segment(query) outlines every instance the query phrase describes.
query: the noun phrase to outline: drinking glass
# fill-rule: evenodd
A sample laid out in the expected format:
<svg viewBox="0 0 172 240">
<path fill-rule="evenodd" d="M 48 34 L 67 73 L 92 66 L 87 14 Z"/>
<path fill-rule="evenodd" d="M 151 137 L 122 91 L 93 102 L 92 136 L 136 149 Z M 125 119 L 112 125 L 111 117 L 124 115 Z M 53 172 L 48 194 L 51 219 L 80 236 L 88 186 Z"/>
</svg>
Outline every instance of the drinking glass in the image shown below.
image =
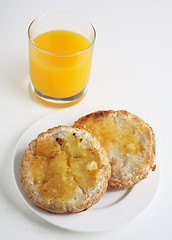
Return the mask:
<svg viewBox="0 0 172 240">
<path fill-rule="evenodd" d="M 33 20 L 28 29 L 29 47 L 29 54 L 30 72 L 31 86 L 34 93 L 40 98 L 48 102 L 57 103 L 68 103 L 76 100 L 80 98 L 85 94 L 90 73 L 93 51 L 94 44 L 96 36 L 96 32 L 95 29 L 91 23 L 83 19 L 79 16 L 75 14 L 66 12 L 49 12 Z M 44 49 L 37 44 L 35 39 L 44 34 L 53 31 L 67 31 L 78 34 L 88 41 L 88 46 L 78 51 L 70 53 L 62 52 L 48 51 Z M 69 39 L 65 41 L 66 47 L 70 47 L 71 42 L 69 37 Z"/>
</svg>

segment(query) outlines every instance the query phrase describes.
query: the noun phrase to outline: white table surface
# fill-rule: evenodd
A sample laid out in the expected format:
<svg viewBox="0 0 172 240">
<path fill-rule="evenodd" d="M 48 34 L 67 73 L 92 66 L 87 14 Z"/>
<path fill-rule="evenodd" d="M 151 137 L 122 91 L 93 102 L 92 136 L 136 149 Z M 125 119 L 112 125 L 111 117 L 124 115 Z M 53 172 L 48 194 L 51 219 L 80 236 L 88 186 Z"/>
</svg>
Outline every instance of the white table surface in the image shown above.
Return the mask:
<svg viewBox="0 0 172 240">
<path fill-rule="evenodd" d="M 1 43 L 0 60 L 0 78 L 1 130 L 0 185 L 0 239 L 67 239 L 130 239 L 134 240 L 151 239 L 172 239 L 172 188 L 171 184 L 172 168 L 171 150 L 172 122 L 172 114 L 171 110 L 172 98 L 172 1 L 162 0 L 146 0 L 142 1 L 126 0 L 120 1 L 114 0 L 89 0 L 85 1 L 73 0 L 37 0 L 21 1 L 0 0 L 0 39 Z M 87 94 L 81 102 L 71 108 L 78 111 L 83 108 L 110 109 L 125 109 L 139 116 L 150 124 L 156 133 L 157 147 L 157 154 L 160 164 L 160 181 L 157 193 L 152 201 L 144 211 L 134 219 L 114 230 L 98 233 L 81 233 L 73 232 L 59 228 L 48 223 L 36 216 L 24 203 L 17 191 L 12 176 L 12 157 L 15 146 L 22 133 L 34 122 L 47 115 L 59 111 L 58 107 L 43 104 L 34 98 L 29 87 L 28 52 L 27 28 L 30 22 L 37 16 L 50 10 L 65 10 L 79 13 L 92 22 L 96 28 L 97 34 L 91 75 Z"/>
</svg>

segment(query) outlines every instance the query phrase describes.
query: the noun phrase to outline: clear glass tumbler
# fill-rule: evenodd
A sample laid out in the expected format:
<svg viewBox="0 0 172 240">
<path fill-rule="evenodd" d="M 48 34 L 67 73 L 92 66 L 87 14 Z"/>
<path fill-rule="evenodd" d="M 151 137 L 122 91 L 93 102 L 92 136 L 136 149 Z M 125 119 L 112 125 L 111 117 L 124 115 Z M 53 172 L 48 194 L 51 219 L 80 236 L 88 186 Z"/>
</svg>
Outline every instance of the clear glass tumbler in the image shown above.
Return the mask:
<svg viewBox="0 0 172 240">
<path fill-rule="evenodd" d="M 43 15 L 35 19 L 30 25 L 28 30 L 29 44 L 29 51 L 30 73 L 31 83 L 32 89 L 36 95 L 47 102 L 58 103 L 68 103 L 76 100 L 80 98 L 85 94 L 87 85 L 89 79 L 94 45 L 96 34 L 95 30 L 92 24 L 73 13 L 61 12 L 51 12 Z"/>
</svg>

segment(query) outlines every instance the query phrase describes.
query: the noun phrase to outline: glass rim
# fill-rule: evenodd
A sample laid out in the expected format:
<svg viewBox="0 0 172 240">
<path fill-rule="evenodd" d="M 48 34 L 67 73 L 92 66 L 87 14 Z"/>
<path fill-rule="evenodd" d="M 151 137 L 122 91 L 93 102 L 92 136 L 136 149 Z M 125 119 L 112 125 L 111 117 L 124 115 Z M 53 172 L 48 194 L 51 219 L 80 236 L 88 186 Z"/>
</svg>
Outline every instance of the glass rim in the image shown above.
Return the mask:
<svg viewBox="0 0 172 240">
<path fill-rule="evenodd" d="M 30 34 L 30 30 L 32 26 L 34 23 L 35 22 L 41 18 L 47 15 L 62 13 L 68 13 L 75 14 L 71 12 L 48 12 L 46 13 L 41 15 L 35 18 L 30 24 L 28 28 L 28 38 L 30 43 L 40 51 L 49 55 L 60 57 L 68 57 L 78 55 L 84 52 L 85 52 L 91 48 L 94 44 L 96 37 L 96 31 L 93 25 L 93 24 L 88 21 L 87 21 L 92 28 L 94 36 L 93 35 L 93 40 L 89 45 L 88 47 L 81 51 L 75 53 L 67 54 L 61 54 L 45 51 L 47 50 L 44 50 L 36 45 L 31 38 Z"/>
</svg>

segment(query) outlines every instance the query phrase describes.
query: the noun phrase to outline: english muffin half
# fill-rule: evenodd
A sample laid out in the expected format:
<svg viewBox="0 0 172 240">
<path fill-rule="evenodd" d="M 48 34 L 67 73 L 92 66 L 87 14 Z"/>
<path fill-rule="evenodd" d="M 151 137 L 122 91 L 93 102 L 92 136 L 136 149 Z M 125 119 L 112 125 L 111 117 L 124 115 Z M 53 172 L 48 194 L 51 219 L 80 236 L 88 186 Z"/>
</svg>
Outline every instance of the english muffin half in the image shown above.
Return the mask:
<svg viewBox="0 0 172 240">
<path fill-rule="evenodd" d="M 121 190 L 132 187 L 146 177 L 151 169 L 154 170 L 156 166 L 155 166 L 154 162 L 155 152 L 155 135 L 152 129 L 149 124 L 144 121 L 137 116 L 124 110 L 113 111 L 112 109 L 107 111 L 102 111 L 94 112 L 85 116 L 80 118 L 79 120 L 75 122 L 74 127 L 81 129 L 85 129 L 95 136 L 107 153 L 107 155 L 111 165 L 111 177 L 109 181 L 109 188 L 112 188 L 116 190 Z"/>
<path fill-rule="evenodd" d="M 59 126 L 42 133 L 34 140 L 29 144 L 29 148 L 25 152 L 22 159 L 20 168 L 21 176 L 21 181 L 26 192 L 33 202 L 39 207 L 54 213 L 76 213 L 87 209 L 99 201 L 107 189 L 109 179 L 111 174 L 110 165 L 105 150 L 100 145 L 94 137 L 85 130 L 62 126 Z"/>
</svg>

